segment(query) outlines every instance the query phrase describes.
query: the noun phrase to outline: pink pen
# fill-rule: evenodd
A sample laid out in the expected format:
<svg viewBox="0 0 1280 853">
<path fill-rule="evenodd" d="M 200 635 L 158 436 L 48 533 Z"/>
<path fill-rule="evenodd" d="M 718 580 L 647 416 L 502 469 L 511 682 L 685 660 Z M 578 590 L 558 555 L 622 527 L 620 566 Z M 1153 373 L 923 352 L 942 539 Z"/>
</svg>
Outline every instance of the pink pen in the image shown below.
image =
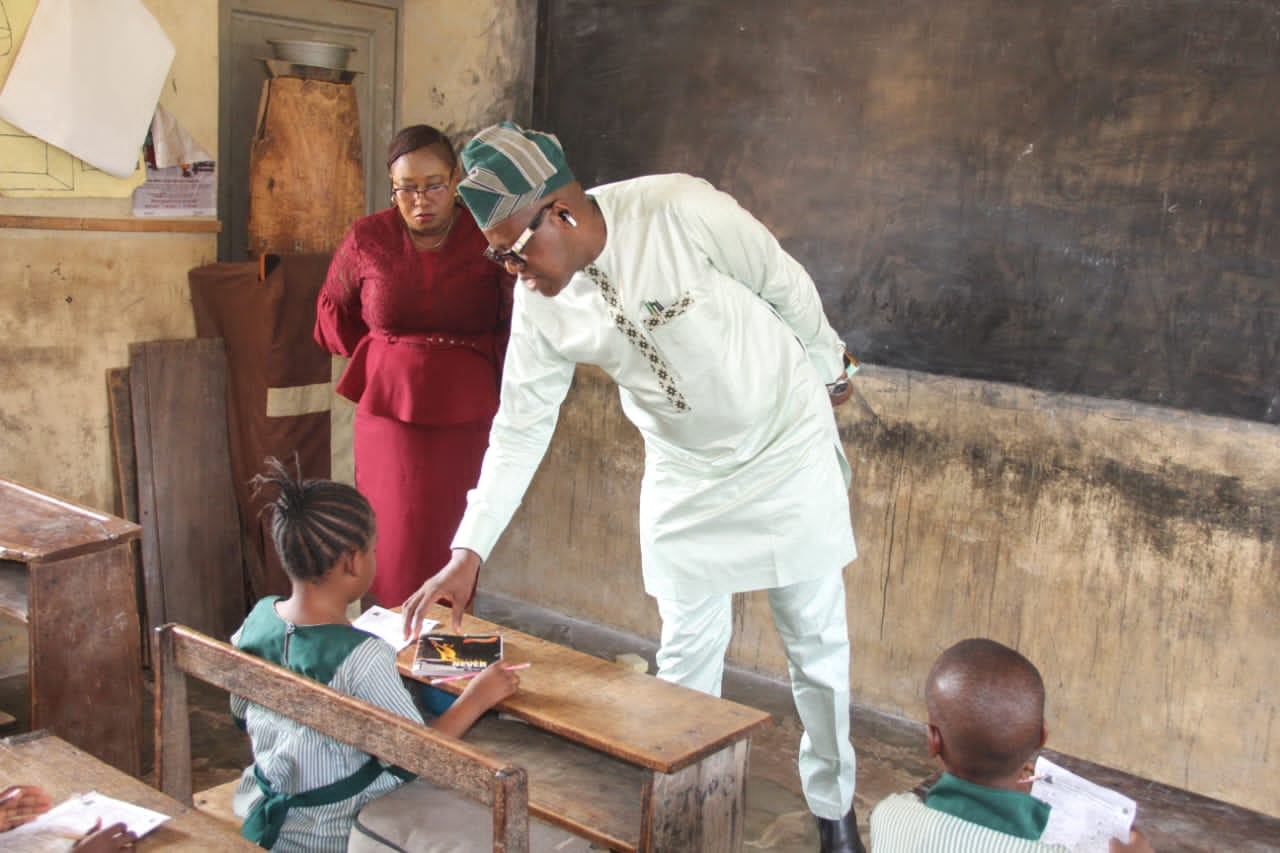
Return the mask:
<svg viewBox="0 0 1280 853">
<path fill-rule="evenodd" d="M 473 677 L 484 671 L 482 670 L 477 670 L 459 674 L 435 678 L 428 682 L 431 686 L 467 679 Z M 506 665 L 502 668 L 509 671 L 525 669 L 531 667 L 531 661 L 518 664 Z"/>
</svg>

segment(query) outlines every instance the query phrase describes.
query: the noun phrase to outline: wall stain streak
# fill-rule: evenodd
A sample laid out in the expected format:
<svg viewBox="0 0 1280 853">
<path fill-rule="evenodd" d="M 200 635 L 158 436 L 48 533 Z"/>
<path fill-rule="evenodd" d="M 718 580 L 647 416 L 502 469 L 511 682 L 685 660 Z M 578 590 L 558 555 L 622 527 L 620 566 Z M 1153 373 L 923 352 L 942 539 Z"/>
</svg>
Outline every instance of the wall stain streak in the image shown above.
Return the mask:
<svg viewBox="0 0 1280 853">
<path fill-rule="evenodd" d="M 1006 444 L 973 444 L 908 423 L 881 422 L 877 424 L 842 424 L 842 438 L 848 445 L 879 459 L 899 459 L 915 470 L 940 470 L 943 466 L 959 463 L 968 471 L 975 490 L 985 493 L 997 488 L 1012 506 L 1032 507 L 1042 491 L 1052 485 L 1083 502 L 1091 491 L 1109 490 L 1151 541 L 1167 555 L 1176 544 L 1168 529 L 1173 521 L 1189 522 L 1274 544 L 1280 519 L 1280 489 L 1246 487 L 1239 478 L 1167 463 L 1148 469 L 1114 459 L 1100 458 L 1081 461 L 1079 448 L 1045 445 L 1016 448 Z"/>
</svg>

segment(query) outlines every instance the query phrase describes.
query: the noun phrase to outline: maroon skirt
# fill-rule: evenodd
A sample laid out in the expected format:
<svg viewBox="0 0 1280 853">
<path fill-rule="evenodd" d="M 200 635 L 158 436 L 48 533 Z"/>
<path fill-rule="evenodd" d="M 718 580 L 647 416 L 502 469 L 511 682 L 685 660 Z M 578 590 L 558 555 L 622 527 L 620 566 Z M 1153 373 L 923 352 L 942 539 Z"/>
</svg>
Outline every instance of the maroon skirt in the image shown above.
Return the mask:
<svg viewBox="0 0 1280 853">
<path fill-rule="evenodd" d="M 451 555 L 449 547 L 465 509 L 467 492 L 475 485 L 487 444 L 490 423 L 485 421 L 456 425 L 432 426 L 404 422 L 356 410 L 354 428 L 355 484 L 371 503 L 376 514 L 377 538 L 376 552 L 377 572 L 370 592 L 382 606 L 396 607 L 446 564 Z"/>
</svg>

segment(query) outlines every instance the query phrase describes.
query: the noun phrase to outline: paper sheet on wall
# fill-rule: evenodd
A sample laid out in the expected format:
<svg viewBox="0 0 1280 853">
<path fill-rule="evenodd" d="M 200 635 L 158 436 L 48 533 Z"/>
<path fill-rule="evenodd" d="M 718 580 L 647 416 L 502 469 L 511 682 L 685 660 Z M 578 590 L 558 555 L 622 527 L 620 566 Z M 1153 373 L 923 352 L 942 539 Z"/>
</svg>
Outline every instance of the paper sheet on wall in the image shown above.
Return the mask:
<svg viewBox="0 0 1280 853">
<path fill-rule="evenodd" d="M 96 0 L 92 3 L 49 0 L 0 0 L 0 78 L 5 79 L 0 101 L 0 194 L 18 197 L 126 197 L 146 177 L 139 154 L 157 100 L 175 53 L 171 42 L 140 0 Z"/>
<path fill-rule="evenodd" d="M 162 168 L 146 167 L 146 181 L 133 192 L 132 211 L 134 216 L 154 216 L 171 217 L 194 216 L 215 216 L 217 211 L 216 196 L 216 168 L 214 162 L 204 161 L 187 165 Z"/>
</svg>

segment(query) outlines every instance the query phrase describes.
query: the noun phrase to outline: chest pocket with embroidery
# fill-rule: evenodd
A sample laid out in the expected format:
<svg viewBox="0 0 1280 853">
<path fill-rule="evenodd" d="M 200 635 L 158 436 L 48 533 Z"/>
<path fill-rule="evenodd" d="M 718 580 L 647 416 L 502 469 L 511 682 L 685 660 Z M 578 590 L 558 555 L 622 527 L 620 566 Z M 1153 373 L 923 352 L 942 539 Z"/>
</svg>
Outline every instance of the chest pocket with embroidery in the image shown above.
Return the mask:
<svg viewBox="0 0 1280 853">
<path fill-rule="evenodd" d="M 644 302 L 648 314 L 643 321 L 645 329 L 651 331 L 681 316 L 689 310 L 694 304 L 693 297 L 687 293 L 680 296 L 678 301 L 668 307 L 658 302 Z"/>
</svg>

